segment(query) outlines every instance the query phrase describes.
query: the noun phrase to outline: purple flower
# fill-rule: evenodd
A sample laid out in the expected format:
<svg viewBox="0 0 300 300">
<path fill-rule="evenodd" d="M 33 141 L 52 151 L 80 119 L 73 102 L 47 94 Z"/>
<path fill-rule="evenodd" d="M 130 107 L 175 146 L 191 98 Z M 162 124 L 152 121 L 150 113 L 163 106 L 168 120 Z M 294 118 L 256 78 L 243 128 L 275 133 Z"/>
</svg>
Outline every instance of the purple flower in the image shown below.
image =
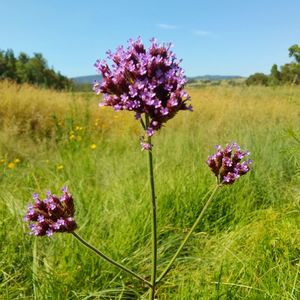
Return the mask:
<svg viewBox="0 0 300 300">
<path fill-rule="evenodd" d="M 141 114 L 140 113 L 136 113 L 135 115 L 135 119 L 138 120 L 142 119 L 141 118 Z"/>
<path fill-rule="evenodd" d="M 249 158 L 247 161 L 240 162 L 242 159 L 250 155 L 249 151 L 244 151 L 240 149 L 240 147 L 235 143 L 230 144 L 232 145 L 227 144 L 223 150 L 220 145 L 216 145 L 217 152 L 214 154 L 208 157 L 207 164 L 218 179 L 221 184 L 231 184 L 241 176 L 246 174 L 250 169 L 252 162 Z"/>
<path fill-rule="evenodd" d="M 106 61 L 97 60 L 95 66 L 98 72 L 102 74 L 103 79 L 102 83 L 95 82 L 93 88 L 96 94 L 104 93 L 104 100 L 103 105 L 112 107 L 116 110 L 128 110 L 136 112 L 135 118 L 139 120 L 143 113 L 149 116 L 150 120 L 150 126 L 146 129 L 149 136 L 160 129 L 164 123 L 175 116 L 179 110 L 192 110 L 191 106 L 186 103 L 190 98 L 184 90 L 184 86 L 186 82 L 183 70 L 179 65 L 180 61 L 177 60 L 175 54 L 170 50 L 171 44 L 158 44 L 155 39 L 150 39 L 151 45 L 147 50 L 139 37 L 137 40 L 129 40 L 127 48 L 122 47 L 118 47 L 115 53 L 108 51 L 107 55 L 108 60 L 111 61 L 110 67 Z"/>
<path fill-rule="evenodd" d="M 32 196 L 36 203 L 28 205 L 28 210 L 26 215 L 24 219 L 29 223 L 29 227 L 31 230 L 31 234 L 38 236 L 50 236 L 57 232 L 73 232 L 77 228 L 77 224 L 73 218 L 75 213 L 74 202 L 72 196 L 68 191 L 66 187 L 62 188 L 63 193 L 62 196 L 59 198 L 49 192 L 47 194 L 47 198 L 41 201 L 36 193 Z"/>
<path fill-rule="evenodd" d="M 147 134 L 150 138 L 154 133 L 154 129 L 151 127 L 149 127 L 146 131 Z"/>
<path fill-rule="evenodd" d="M 152 150 L 152 147 L 153 145 L 149 143 L 142 141 L 141 142 L 141 149 L 142 151 L 147 150 Z"/>
</svg>

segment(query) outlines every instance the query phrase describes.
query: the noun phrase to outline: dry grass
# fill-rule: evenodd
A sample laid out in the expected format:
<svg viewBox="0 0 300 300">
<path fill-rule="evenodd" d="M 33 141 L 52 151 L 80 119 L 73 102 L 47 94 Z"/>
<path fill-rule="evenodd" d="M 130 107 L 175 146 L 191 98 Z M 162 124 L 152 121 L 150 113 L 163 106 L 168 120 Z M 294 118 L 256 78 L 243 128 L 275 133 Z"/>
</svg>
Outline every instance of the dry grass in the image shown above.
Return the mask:
<svg viewBox="0 0 300 300">
<path fill-rule="evenodd" d="M 150 273 L 149 214 L 146 155 L 139 150 L 139 136 L 143 132 L 131 113 L 115 112 L 108 108 L 99 109 L 97 97 L 91 94 L 65 93 L 38 89 L 27 85 L 21 86 L 1 81 L 0 87 L 0 299 L 138 299 L 144 291 L 136 281 L 95 257 L 66 235 L 59 235 L 50 239 L 35 239 L 29 236 L 22 220 L 27 202 L 34 191 L 43 192 L 49 188 L 55 191 L 67 183 L 74 195 L 77 209 L 76 215 L 80 228 L 80 233 L 112 256 L 145 276 Z M 216 144 L 236 141 L 244 148 L 250 150 L 254 168 L 250 173 L 232 186 L 222 189 L 164 283 L 159 287 L 160 299 L 188 300 L 193 299 L 300 299 L 299 280 L 299 237 L 300 195 L 299 148 L 294 147 L 294 157 L 289 153 L 295 142 L 287 135 L 288 129 L 300 131 L 300 87 L 254 88 L 217 86 L 202 88 L 189 88 L 195 112 L 181 112 L 154 137 L 155 176 L 158 200 L 159 238 L 159 270 L 163 269 L 202 205 L 202 197 L 215 180 L 204 163 Z M 20 157 L 20 162 L 10 169 L 7 164 Z M 94 150 L 90 147 L 93 142 L 98 146 Z"/>
</svg>

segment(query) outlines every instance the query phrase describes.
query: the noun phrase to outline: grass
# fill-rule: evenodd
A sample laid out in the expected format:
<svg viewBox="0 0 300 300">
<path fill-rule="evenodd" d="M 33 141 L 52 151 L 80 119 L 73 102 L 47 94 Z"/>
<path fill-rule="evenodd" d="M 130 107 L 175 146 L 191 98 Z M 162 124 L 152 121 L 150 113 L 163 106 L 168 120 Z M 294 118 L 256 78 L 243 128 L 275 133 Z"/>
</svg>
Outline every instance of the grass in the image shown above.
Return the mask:
<svg viewBox="0 0 300 300">
<path fill-rule="evenodd" d="M 35 238 L 28 235 L 28 229 L 23 220 L 27 204 L 35 190 L 43 196 L 48 189 L 58 193 L 61 186 L 67 184 L 74 196 L 77 210 L 76 219 L 80 226 L 78 232 L 94 245 L 143 276 L 149 276 L 151 272 L 150 215 L 150 204 L 146 153 L 140 151 L 139 140 L 142 130 L 129 112 L 114 113 L 108 108 L 97 108 L 98 98 L 91 94 L 54 92 L 3 82 L 0 88 L 0 299 L 140 299 L 147 289 L 134 279 L 99 259 L 82 246 L 70 235 L 57 235 L 50 238 Z M 214 145 L 236 141 L 245 149 L 250 149 L 254 167 L 252 171 L 233 185 L 222 189 L 163 283 L 159 285 L 159 299 L 300 299 L 300 242 L 299 227 L 300 215 L 299 154 L 297 142 L 288 134 L 292 131 L 299 132 L 300 102 L 300 89 L 296 87 L 267 88 L 263 87 L 218 87 L 190 88 L 194 113 L 181 112 L 154 137 L 154 165 L 158 201 L 159 273 L 163 270 L 204 204 L 202 198 L 215 182 L 205 163 L 207 156 L 214 151 Z M 15 164 L 9 169 L 9 163 Z"/>
</svg>

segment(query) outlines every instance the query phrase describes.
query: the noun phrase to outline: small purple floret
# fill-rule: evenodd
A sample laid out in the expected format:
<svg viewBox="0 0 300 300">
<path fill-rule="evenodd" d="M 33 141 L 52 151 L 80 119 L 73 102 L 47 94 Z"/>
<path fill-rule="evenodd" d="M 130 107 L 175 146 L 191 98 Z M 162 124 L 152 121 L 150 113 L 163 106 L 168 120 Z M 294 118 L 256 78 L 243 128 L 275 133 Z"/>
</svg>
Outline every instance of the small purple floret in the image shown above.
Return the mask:
<svg viewBox="0 0 300 300">
<path fill-rule="evenodd" d="M 62 190 L 63 192 L 62 196 L 59 198 L 51 193 L 52 192 L 47 192 L 47 198 L 41 201 L 36 193 L 32 196 L 36 203 L 28 205 L 27 213 L 24 219 L 25 221 L 29 222 L 29 227 L 32 235 L 39 236 L 50 236 L 57 232 L 73 232 L 77 228 L 77 224 L 73 218 L 75 213 L 74 202 L 72 196 L 68 191 L 68 190 L 65 186 Z"/>
<path fill-rule="evenodd" d="M 141 149 L 142 151 L 147 150 L 152 150 L 152 144 L 142 141 L 141 142 Z"/>
<path fill-rule="evenodd" d="M 235 182 L 239 177 L 246 174 L 250 169 L 252 162 L 250 159 L 242 162 L 242 159 L 250 155 L 249 151 L 244 151 L 240 149 L 240 147 L 235 143 L 230 144 L 232 145 L 227 144 L 223 150 L 220 145 L 216 145 L 217 152 L 214 154 L 208 157 L 207 164 L 218 179 L 221 184 L 231 184 Z"/>
</svg>

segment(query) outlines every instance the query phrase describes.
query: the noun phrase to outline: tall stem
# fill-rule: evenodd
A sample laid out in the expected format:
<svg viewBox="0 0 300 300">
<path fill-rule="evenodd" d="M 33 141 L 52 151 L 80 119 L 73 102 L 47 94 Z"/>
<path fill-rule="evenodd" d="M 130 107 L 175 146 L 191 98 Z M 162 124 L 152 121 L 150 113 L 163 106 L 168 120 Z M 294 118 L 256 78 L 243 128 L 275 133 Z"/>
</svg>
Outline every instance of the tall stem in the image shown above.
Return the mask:
<svg viewBox="0 0 300 300">
<path fill-rule="evenodd" d="M 152 264 L 151 283 L 152 287 L 150 291 L 150 299 L 153 300 L 155 299 L 156 284 L 157 262 L 157 229 L 156 208 L 156 199 L 154 181 L 153 162 L 152 151 L 150 150 L 148 151 L 149 165 L 149 175 L 151 190 L 152 215 Z M 149 125 L 149 117 L 146 113 L 146 127 L 150 126 Z M 148 136 L 147 143 L 151 144 L 151 138 L 152 137 Z"/>
<path fill-rule="evenodd" d="M 72 232 L 72 235 L 78 240 L 85 246 L 91 250 L 99 256 L 112 264 L 122 270 L 130 274 L 141 281 L 147 285 L 151 288 L 152 288 L 152 284 L 148 281 L 137 274 L 126 267 L 115 261 L 111 258 L 110 258 L 90 244 L 81 237 L 75 232 Z"/>
<path fill-rule="evenodd" d="M 197 226 L 205 212 L 209 206 L 213 199 L 213 197 L 215 194 L 219 186 L 220 185 L 217 185 L 212 192 L 210 196 L 205 205 L 201 211 L 198 217 L 190 230 L 187 234 L 183 241 L 174 255 L 167 266 L 162 273 L 158 278 L 156 282 L 157 283 L 161 281 L 164 277 L 170 270 L 172 265 L 185 245 L 191 235 Z"/>
</svg>

